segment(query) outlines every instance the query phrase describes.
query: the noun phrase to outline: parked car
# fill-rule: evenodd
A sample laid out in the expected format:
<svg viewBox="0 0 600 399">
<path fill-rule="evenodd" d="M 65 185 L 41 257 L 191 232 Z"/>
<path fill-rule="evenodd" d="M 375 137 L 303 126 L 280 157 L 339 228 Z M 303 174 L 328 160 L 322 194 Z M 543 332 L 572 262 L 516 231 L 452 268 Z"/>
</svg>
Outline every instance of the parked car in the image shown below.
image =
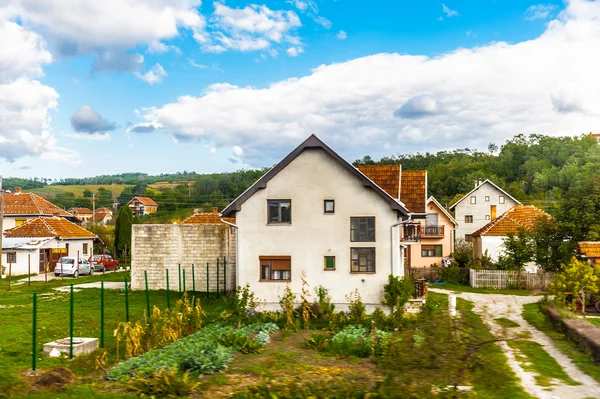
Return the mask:
<svg viewBox="0 0 600 399">
<path fill-rule="evenodd" d="M 55 276 L 70 276 L 77 277 L 80 275 L 93 275 L 93 269 L 91 265 L 87 259 L 83 258 L 78 258 L 78 261 L 76 257 L 62 257 L 56 264 L 54 271 Z"/>
<path fill-rule="evenodd" d="M 93 267 L 94 271 L 98 271 L 103 272 L 107 270 L 114 270 L 118 268 L 119 262 L 115 260 L 109 255 L 94 255 L 89 258 L 89 261 Z"/>
</svg>

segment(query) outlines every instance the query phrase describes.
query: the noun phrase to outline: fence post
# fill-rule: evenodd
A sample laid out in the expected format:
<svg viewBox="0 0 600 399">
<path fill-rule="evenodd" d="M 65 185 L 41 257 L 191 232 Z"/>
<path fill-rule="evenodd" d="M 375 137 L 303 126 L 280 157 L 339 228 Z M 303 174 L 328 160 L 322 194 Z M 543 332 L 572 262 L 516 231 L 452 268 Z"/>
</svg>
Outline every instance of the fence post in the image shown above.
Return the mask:
<svg viewBox="0 0 600 399">
<path fill-rule="evenodd" d="M 31 275 L 31 256 L 32 255 L 28 254 L 28 286 L 30 286 L 30 285 L 31 279 L 30 281 Z"/>
<path fill-rule="evenodd" d="M 195 296 L 196 289 L 195 288 L 195 275 L 194 264 L 192 264 L 192 290 Z"/>
<path fill-rule="evenodd" d="M 217 299 L 219 299 L 220 295 L 220 290 L 219 271 L 219 258 L 217 258 L 216 273 L 217 273 L 216 278 L 217 285 L 216 290 Z"/>
<path fill-rule="evenodd" d="M 227 295 L 227 287 L 228 289 L 227 280 L 227 261 L 225 256 L 224 258 L 223 264 L 224 268 L 224 294 Z"/>
<path fill-rule="evenodd" d="M 207 299 L 211 298 L 210 297 L 209 284 L 209 262 L 207 262 L 206 269 L 206 287 Z"/>
<path fill-rule="evenodd" d="M 104 331 L 105 317 L 104 319 L 105 314 L 105 310 L 104 291 L 104 281 L 101 281 L 101 307 L 100 328 L 100 347 L 104 349 Z"/>
<path fill-rule="evenodd" d="M 183 282 L 182 291 L 183 295 L 186 291 L 186 276 L 185 269 L 183 269 L 182 276 L 183 280 L 182 280 Z"/>
<path fill-rule="evenodd" d="M 36 370 L 37 354 L 36 346 L 37 336 L 37 295 L 34 291 L 33 296 L 33 309 L 32 332 L 32 370 L 34 371 Z"/>
<path fill-rule="evenodd" d="M 178 291 L 180 297 L 181 295 L 181 266 L 182 265 L 178 264 Z"/>
<path fill-rule="evenodd" d="M 167 267 L 166 272 L 166 290 L 167 304 L 167 308 L 170 309 L 170 294 L 169 275 L 169 271 Z"/>
<path fill-rule="evenodd" d="M 144 271 L 145 283 L 146 302 L 147 318 L 149 319 L 151 315 L 150 312 L 150 306 L 149 293 L 148 284 L 147 271 Z"/>
<path fill-rule="evenodd" d="M 10 291 L 11 287 L 11 276 L 12 262 L 9 262 L 9 267 L 8 284 L 8 291 Z M 1 232 L 0 232 L 1 235 L 3 233 Z"/>
<path fill-rule="evenodd" d="M 70 324 L 69 331 L 70 331 L 69 335 L 70 339 L 69 348 L 69 358 L 72 359 L 73 357 L 73 341 L 74 319 L 74 295 L 73 284 L 71 284 L 70 287 Z"/>
<path fill-rule="evenodd" d="M 79 250 L 77 250 L 77 262 L 76 260 L 77 266 L 77 278 L 79 278 L 80 271 L 79 264 Z"/>
<path fill-rule="evenodd" d="M 126 322 L 129 322 L 130 318 L 129 317 L 129 308 L 128 289 L 128 281 L 126 277 L 124 278 L 125 290 L 125 298 L 126 316 Z"/>
</svg>

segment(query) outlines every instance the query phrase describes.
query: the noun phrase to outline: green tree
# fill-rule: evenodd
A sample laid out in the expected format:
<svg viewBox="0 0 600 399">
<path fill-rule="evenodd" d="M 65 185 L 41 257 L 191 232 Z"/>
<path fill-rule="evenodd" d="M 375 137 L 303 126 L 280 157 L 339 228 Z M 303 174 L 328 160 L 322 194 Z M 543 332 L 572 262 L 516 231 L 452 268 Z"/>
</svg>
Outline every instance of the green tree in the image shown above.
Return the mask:
<svg viewBox="0 0 600 399">
<path fill-rule="evenodd" d="M 569 263 L 564 268 L 563 272 L 556 275 L 554 283 L 551 283 L 549 287 L 551 292 L 556 295 L 556 297 L 559 301 L 565 298 L 565 294 L 570 293 L 577 296 L 583 305 L 587 294 L 598 294 L 600 291 L 600 266 L 591 266 L 588 262 L 580 261 L 573 257 Z M 582 311 L 585 312 L 585 306 L 582 306 Z"/>
<path fill-rule="evenodd" d="M 121 254 L 123 258 L 127 257 L 129 251 L 131 247 L 131 235 L 133 220 L 133 214 L 129 206 L 125 205 L 120 207 L 116 223 L 115 232 L 115 249 Z"/>
<path fill-rule="evenodd" d="M 549 218 L 541 217 L 537 222 L 535 228 L 531 231 L 530 235 L 533 246 L 533 259 L 544 271 L 556 272 L 560 271 L 565 264 L 574 256 L 576 242 L 568 239 L 565 229 L 553 218 Z"/>
<path fill-rule="evenodd" d="M 520 229 L 517 235 L 510 233 L 503 241 L 504 255 L 500 257 L 498 264 L 498 268 L 508 270 L 520 270 L 524 269 L 525 265 L 533 260 L 533 244 L 532 239 L 529 233 L 523 229 Z"/>
</svg>

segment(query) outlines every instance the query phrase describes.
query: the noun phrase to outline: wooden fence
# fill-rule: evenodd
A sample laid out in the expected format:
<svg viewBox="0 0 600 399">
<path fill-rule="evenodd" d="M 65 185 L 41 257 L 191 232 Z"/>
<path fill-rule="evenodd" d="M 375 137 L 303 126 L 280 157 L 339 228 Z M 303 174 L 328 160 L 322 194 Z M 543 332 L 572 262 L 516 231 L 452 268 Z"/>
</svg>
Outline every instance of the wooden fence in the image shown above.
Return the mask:
<svg viewBox="0 0 600 399">
<path fill-rule="evenodd" d="M 523 271 L 487 270 L 475 270 L 471 269 L 469 275 L 470 286 L 476 288 L 514 289 L 540 290 L 544 290 L 548 288 L 548 284 L 554 281 L 554 274 L 549 272 L 539 273 L 530 273 Z"/>
<path fill-rule="evenodd" d="M 438 268 L 427 267 L 421 268 L 415 268 L 411 267 L 409 270 L 411 276 L 416 279 L 423 278 L 431 282 L 435 282 L 439 281 Z"/>
</svg>

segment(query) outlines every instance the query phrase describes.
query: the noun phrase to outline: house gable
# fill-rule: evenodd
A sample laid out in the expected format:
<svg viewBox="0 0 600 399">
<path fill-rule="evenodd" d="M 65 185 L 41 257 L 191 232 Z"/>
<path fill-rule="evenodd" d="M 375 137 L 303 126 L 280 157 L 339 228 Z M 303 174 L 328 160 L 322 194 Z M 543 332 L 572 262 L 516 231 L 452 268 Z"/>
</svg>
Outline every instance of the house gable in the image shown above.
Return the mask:
<svg viewBox="0 0 600 399">
<path fill-rule="evenodd" d="M 459 203 L 468 198 L 474 193 L 487 184 L 491 185 L 493 187 L 501 193 L 512 200 L 517 204 L 521 204 L 520 202 L 498 186 L 494 183 L 488 179 L 485 180 L 485 181 L 480 184 L 460 199 L 452 205 L 451 205 L 449 209 L 453 212 Z"/>
</svg>

